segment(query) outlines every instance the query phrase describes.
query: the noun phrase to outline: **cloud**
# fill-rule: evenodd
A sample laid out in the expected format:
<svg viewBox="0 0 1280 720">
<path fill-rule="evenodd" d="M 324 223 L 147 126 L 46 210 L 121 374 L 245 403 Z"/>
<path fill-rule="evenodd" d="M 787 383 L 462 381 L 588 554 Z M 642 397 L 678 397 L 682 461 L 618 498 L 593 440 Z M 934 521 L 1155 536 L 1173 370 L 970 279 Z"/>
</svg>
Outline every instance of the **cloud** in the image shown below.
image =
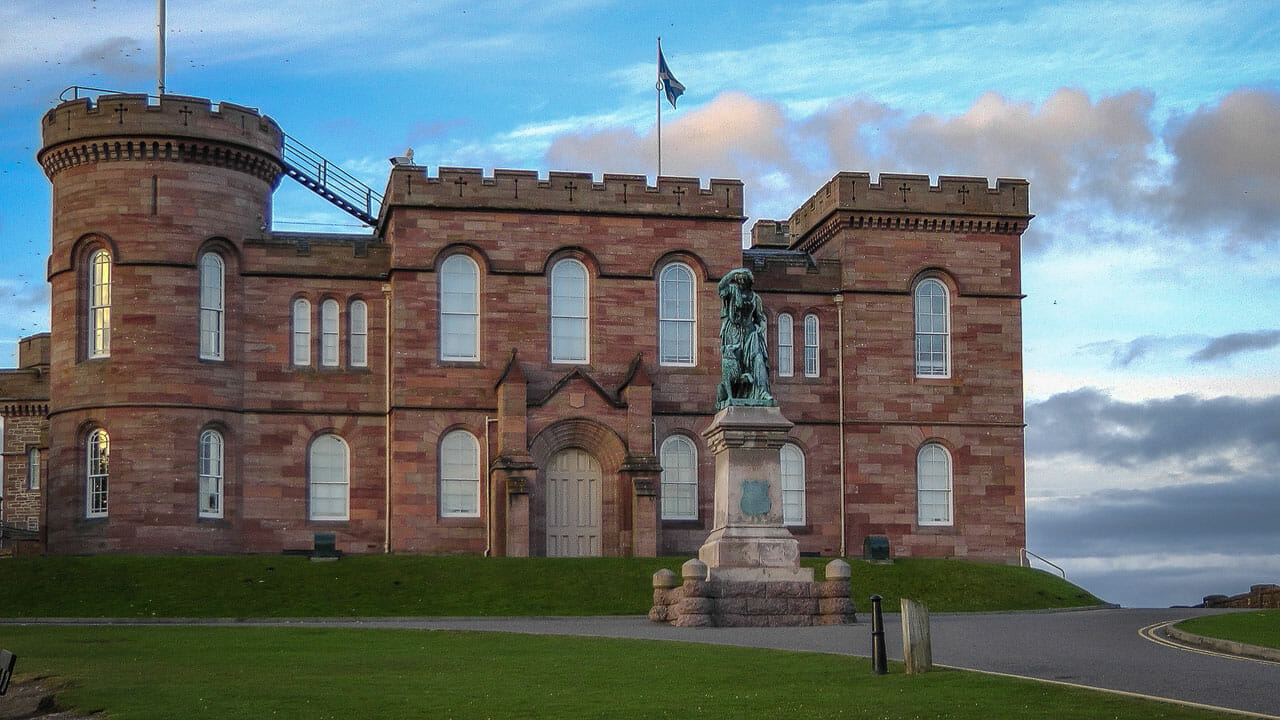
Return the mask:
<svg viewBox="0 0 1280 720">
<path fill-rule="evenodd" d="M 893 151 L 910 167 L 936 168 L 938 172 L 959 172 L 992 176 L 1026 176 L 1033 180 L 1035 211 L 1049 214 L 1068 204 L 1082 202 L 1115 210 L 1130 206 L 1138 181 L 1157 169 L 1150 153 L 1155 139 L 1149 124 L 1154 98 L 1151 92 L 1134 90 L 1093 101 L 1081 90 L 1062 87 L 1038 107 L 1025 102 L 1013 102 L 996 93 L 985 93 L 966 113 L 951 118 L 922 114 L 892 132 Z"/>
<path fill-rule="evenodd" d="M 1069 501 L 1033 502 L 1028 505 L 1028 544 L 1032 549 L 1066 568 L 1070 578 L 1107 600 L 1131 606 L 1141 605 L 1196 604 L 1207 594 L 1244 592 L 1251 583 L 1280 582 L 1280 525 L 1274 522 L 1274 509 L 1280 506 L 1280 487 L 1270 475 L 1244 475 L 1229 481 L 1131 490 L 1102 490 Z"/>
<path fill-rule="evenodd" d="M 1205 105 L 1189 114 L 1173 118 L 1165 129 L 1166 140 L 1174 157 L 1172 181 L 1157 194 L 1172 224 L 1197 230 L 1232 231 L 1234 242 L 1276 242 L 1276 227 L 1280 220 L 1280 135 L 1280 92 L 1273 89 L 1236 89 L 1215 105 Z"/>
<path fill-rule="evenodd" d="M 1193 362 L 1208 362 L 1223 359 L 1239 353 L 1261 350 L 1265 350 L 1280 346 L 1280 330 L 1269 330 L 1247 333 L 1233 333 L 1213 339 L 1189 358 Z"/>
<path fill-rule="evenodd" d="M 1026 437 L 1027 455 L 1042 460 L 1052 457 L 1080 456 L 1114 469 L 1131 469 L 1147 463 L 1174 460 L 1184 463 L 1219 459 L 1233 452 L 1249 468 L 1273 468 L 1280 460 L 1280 396 L 1257 398 L 1221 397 L 1206 399 L 1191 395 L 1134 402 L 1118 401 L 1096 389 L 1088 388 L 1055 395 L 1041 402 L 1028 404 L 1025 414 L 1028 426 Z"/>
<path fill-rule="evenodd" d="M 1156 132 L 1154 92 L 1136 89 L 1095 98 L 1078 89 L 1060 88 L 1038 105 L 987 92 L 958 115 L 914 114 L 860 96 L 805 107 L 804 115 L 792 115 L 779 103 L 736 92 L 722 93 L 710 103 L 681 115 L 664 127 L 664 169 L 690 175 L 727 175 L 744 179 L 750 188 L 765 180 L 770 196 L 762 201 L 748 197 L 750 215 L 785 215 L 838 170 L 898 171 L 1029 178 L 1032 190 L 1032 208 L 1040 217 L 1026 237 L 1029 249 L 1046 242 L 1165 242 L 1235 246 L 1277 240 L 1280 215 L 1280 135 L 1280 92 L 1239 88 L 1215 104 L 1174 116 Z M 568 133 L 551 140 L 546 156 L 550 164 L 592 168 L 605 164 L 629 172 L 652 165 L 653 133 L 615 126 Z M 1164 240 L 1153 240 L 1152 227 L 1163 229 Z"/>
<path fill-rule="evenodd" d="M 1123 368 L 1131 366 L 1136 362 L 1154 354 L 1166 354 L 1198 339 L 1194 336 L 1166 336 L 1146 335 L 1127 342 L 1113 341 L 1105 341 L 1086 344 L 1081 349 L 1087 352 L 1098 352 L 1111 355 L 1111 363 L 1113 367 Z"/>
</svg>

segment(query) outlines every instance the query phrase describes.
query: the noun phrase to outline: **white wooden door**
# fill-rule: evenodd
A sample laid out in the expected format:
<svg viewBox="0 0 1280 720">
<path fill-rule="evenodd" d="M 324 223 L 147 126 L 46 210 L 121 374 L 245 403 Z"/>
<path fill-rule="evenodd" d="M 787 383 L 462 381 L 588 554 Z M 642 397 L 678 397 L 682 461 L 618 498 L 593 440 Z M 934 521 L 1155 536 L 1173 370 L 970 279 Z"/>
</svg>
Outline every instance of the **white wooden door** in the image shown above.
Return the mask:
<svg viewBox="0 0 1280 720">
<path fill-rule="evenodd" d="M 554 455 L 546 472 L 547 486 L 546 521 L 547 557 L 580 557 L 601 555 L 601 495 L 602 479 L 600 465 L 591 455 L 581 449 L 566 449 Z"/>
</svg>

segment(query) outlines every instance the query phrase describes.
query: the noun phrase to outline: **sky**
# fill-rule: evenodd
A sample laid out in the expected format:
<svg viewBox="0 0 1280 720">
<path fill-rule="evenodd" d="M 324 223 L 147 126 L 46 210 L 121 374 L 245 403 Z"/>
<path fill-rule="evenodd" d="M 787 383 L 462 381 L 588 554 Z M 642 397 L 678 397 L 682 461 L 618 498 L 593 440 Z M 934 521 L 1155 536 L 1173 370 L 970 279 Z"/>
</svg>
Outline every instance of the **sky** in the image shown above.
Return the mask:
<svg viewBox="0 0 1280 720">
<path fill-rule="evenodd" d="M 1238 1 L 943 3 L 918 1 L 705 3 L 611 0 L 402 1 L 168 0 L 166 91 L 261 108 L 288 133 L 381 191 L 391 157 L 412 146 L 418 165 L 445 166 L 655 174 L 655 41 L 660 35 L 671 72 L 688 88 L 676 107 L 663 109 L 663 174 L 743 179 L 749 219 L 782 218 L 841 170 L 1028 178 L 1034 219 L 1023 239 L 1024 335 L 1028 546 L 1101 598 L 1128 606 L 1195 604 L 1206 594 L 1246 592 L 1251 584 L 1280 581 L 1280 184 L 1280 3 Z M 156 4 L 150 0 L 4 0 L 0 16 L 0 364 L 13 365 L 17 338 L 48 329 L 49 186 L 36 163 L 40 117 L 69 85 L 156 92 Z M 361 233 L 359 224 L 285 179 L 275 197 L 275 229 Z"/>
</svg>

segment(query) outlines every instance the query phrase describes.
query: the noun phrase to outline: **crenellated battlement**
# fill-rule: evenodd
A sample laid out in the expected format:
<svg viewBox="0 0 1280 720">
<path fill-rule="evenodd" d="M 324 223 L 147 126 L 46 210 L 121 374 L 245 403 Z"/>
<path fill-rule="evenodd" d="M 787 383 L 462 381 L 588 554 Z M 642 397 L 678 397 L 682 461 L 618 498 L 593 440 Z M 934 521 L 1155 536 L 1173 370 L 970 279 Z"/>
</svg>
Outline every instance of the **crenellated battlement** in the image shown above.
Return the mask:
<svg viewBox="0 0 1280 720">
<path fill-rule="evenodd" d="M 162 96 L 156 103 L 143 94 L 109 94 L 94 99 L 84 98 L 63 102 L 45 114 L 41 123 L 43 143 L 38 159 L 49 178 L 63 169 L 87 162 L 119 160 L 172 160 L 207 163 L 235 168 L 267 176 L 279 177 L 283 135 L 277 124 L 254 109 L 224 102 L 215 106 L 208 99 L 173 95 Z"/>
<path fill-rule="evenodd" d="M 801 238 L 816 228 L 837 211 L 863 212 L 872 215 L 903 214 L 926 215 L 946 215 L 956 219 L 972 220 L 986 225 L 985 220 L 1029 220 L 1028 181 L 1021 179 L 998 178 L 994 188 L 989 187 L 986 177 L 941 176 L 937 185 L 932 185 L 928 175 L 881 173 L 878 183 L 872 183 L 870 174 L 861 172 L 841 172 L 822 187 L 792 214 L 789 221 L 789 231 L 793 238 Z M 902 224 L 898 222 L 886 223 L 876 218 L 862 223 L 877 226 Z M 963 221 L 958 227 L 974 225 Z M 942 226 L 931 221 L 930 226 Z"/>
<path fill-rule="evenodd" d="M 384 212 L 395 206 L 453 209 L 483 209 L 597 213 L 743 219 L 743 186 L 740 180 L 711 179 L 708 187 L 702 187 L 698 178 L 659 176 L 656 186 L 649 186 L 644 175 L 604 174 L 601 181 L 595 181 L 592 173 L 550 172 L 542 179 L 536 171 L 497 169 L 487 178 L 479 168 L 440 167 L 434 177 L 422 166 L 399 166 L 391 173 L 385 195 Z"/>
</svg>

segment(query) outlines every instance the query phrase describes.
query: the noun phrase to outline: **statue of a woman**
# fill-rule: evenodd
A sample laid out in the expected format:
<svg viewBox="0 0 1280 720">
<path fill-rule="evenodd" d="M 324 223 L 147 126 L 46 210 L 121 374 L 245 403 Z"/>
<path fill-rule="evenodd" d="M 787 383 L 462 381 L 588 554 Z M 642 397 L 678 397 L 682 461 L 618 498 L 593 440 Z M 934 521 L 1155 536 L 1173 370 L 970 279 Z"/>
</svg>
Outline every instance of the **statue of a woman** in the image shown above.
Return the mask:
<svg viewBox="0 0 1280 720">
<path fill-rule="evenodd" d="M 749 269 L 739 268 L 725 275 L 718 284 L 718 292 L 721 299 L 721 321 L 722 377 L 717 389 L 717 409 L 733 404 L 764 406 L 776 405 L 769 386 L 769 366 L 765 328 L 766 321 L 761 300 L 753 291 L 753 276 Z"/>
</svg>

